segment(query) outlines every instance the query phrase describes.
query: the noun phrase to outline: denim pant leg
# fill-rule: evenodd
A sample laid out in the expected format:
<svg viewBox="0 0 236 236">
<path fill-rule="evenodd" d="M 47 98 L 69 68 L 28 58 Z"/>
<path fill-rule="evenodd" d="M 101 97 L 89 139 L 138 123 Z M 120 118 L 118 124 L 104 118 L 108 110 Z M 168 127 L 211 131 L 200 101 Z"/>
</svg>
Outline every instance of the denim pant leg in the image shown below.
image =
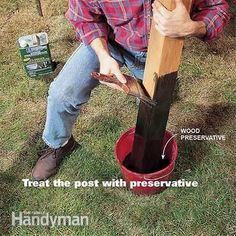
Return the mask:
<svg viewBox="0 0 236 236">
<path fill-rule="evenodd" d="M 130 71 L 133 75 L 135 77 L 138 79 L 143 80 L 144 74 L 145 64 L 146 62 L 147 52 L 140 52 L 136 51 L 132 52 L 124 51 L 123 54 L 124 59 L 125 63 L 125 64 Z"/>
<path fill-rule="evenodd" d="M 72 128 L 79 114 L 80 106 L 89 100 L 91 92 L 99 83 L 99 82 L 91 78 L 90 74 L 94 71 L 99 71 L 99 61 L 93 49 L 89 46 L 81 45 L 73 54 L 69 59 L 55 80 L 51 84 L 49 90 L 47 110 L 47 115 L 45 127 L 43 134 L 43 141 L 49 146 L 53 148 L 58 148 L 70 138 L 72 132 Z M 120 64 L 124 63 L 121 55 L 116 49 L 109 45 L 112 55 Z"/>
</svg>

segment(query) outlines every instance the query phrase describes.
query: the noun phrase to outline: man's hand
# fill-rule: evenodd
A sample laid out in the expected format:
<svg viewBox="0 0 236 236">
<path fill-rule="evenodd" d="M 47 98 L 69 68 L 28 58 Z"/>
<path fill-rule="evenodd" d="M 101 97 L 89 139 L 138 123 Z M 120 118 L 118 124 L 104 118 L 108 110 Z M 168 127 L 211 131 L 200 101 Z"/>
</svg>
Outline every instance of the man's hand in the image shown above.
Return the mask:
<svg viewBox="0 0 236 236">
<path fill-rule="evenodd" d="M 101 74 L 110 75 L 114 74 L 120 82 L 125 83 L 126 83 L 126 80 L 122 73 L 121 73 L 119 65 L 115 59 L 114 59 L 109 55 L 104 55 L 99 59 L 100 63 L 100 72 Z M 113 88 L 120 90 L 122 89 L 118 86 L 114 84 L 102 82 L 99 82 Z"/>
<path fill-rule="evenodd" d="M 155 24 L 156 29 L 164 36 L 167 36 L 173 38 L 183 37 L 190 36 L 198 36 L 200 37 L 205 35 L 206 31 L 206 27 L 204 23 L 205 22 L 202 22 L 192 21 L 188 12 L 182 1 L 183 0 L 175 0 L 176 4 L 176 8 L 172 11 L 167 10 L 159 1 L 154 1 L 156 2 L 152 5 L 153 7 L 153 17 Z"/>
<path fill-rule="evenodd" d="M 119 65 L 115 59 L 110 56 L 106 41 L 102 38 L 97 38 L 91 43 L 91 47 L 93 48 L 97 55 L 100 63 L 100 73 L 107 75 L 112 74 L 114 74 L 121 83 L 126 83 L 126 80 L 122 73 L 121 73 Z M 101 82 L 99 83 L 105 84 L 110 87 L 120 90 L 122 89 L 117 85 L 116 85 L 109 83 Z"/>
</svg>

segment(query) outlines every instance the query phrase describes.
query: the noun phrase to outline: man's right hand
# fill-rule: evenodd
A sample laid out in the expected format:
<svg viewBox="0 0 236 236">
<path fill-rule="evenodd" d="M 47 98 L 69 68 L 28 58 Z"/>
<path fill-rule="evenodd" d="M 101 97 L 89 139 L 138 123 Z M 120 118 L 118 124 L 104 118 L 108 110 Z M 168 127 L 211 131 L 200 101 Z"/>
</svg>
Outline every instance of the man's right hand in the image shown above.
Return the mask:
<svg viewBox="0 0 236 236">
<path fill-rule="evenodd" d="M 93 40 L 91 44 L 91 46 L 94 50 L 98 57 L 100 64 L 100 73 L 107 75 L 114 74 L 121 83 L 126 83 L 126 80 L 122 73 L 121 73 L 119 65 L 115 59 L 110 56 L 106 41 L 102 38 L 98 38 L 94 40 Z M 108 86 L 116 89 L 121 90 L 120 87 L 111 83 L 106 83 L 102 82 L 102 84 L 106 84 Z"/>
<path fill-rule="evenodd" d="M 125 83 L 126 83 L 126 80 L 122 74 L 120 70 L 119 64 L 118 64 L 116 60 L 109 55 L 105 55 L 101 58 L 100 59 L 100 73 L 105 75 L 114 74 L 120 82 Z"/>
</svg>

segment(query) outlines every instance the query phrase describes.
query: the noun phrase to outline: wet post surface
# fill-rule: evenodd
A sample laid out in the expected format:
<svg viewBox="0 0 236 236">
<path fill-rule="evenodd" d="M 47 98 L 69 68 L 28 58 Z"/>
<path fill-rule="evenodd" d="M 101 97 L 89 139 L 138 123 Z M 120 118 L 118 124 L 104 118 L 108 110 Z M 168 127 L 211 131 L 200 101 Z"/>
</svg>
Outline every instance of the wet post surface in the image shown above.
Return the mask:
<svg viewBox="0 0 236 236">
<path fill-rule="evenodd" d="M 174 39 L 163 36 L 155 29 L 154 21 L 152 24 L 149 42 L 147 58 L 145 69 L 143 85 L 149 95 L 156 104 L 157 105 L 152 106 L 141 101 L 139 108 L 134 141 L 132 153 L 127 157 L 123 163 L 128 169 L 138 173 L 150 173 L 162 169 L 167 164 L 162 159 L 162 149 L 161 151 L 163 137 L 165 132 L 172 100 L 172 95 L 175 87 L 177 75 L 179 68 L 184 40 L 183 38 Z M 158 0 L 166 9 L 171 10 L 175 9 L 175 0 Z M 190 11 L 192 4 L 192 0 L 182 0 L 188 10 Z"/>
<path fill-rule="evenodd" d="M 153 99 L 155 100 L 157 104 L 153 106 L 141 101 L 140 103 L 136 127 L 136 129 L 133 147 L 133 151 L 131 155 L 125 159 L 124 165 L 129 169 L 136 172 L 141 173 L 150 173 L 162 169 L 167 163 L 163 162 L 161 156 L 162 152 L 161 148 L 162 146 L 162 142 L 165 132 L 170 109 L 171 104 L 172 100 L 172 95 L 176 84 L 177 72 L 175 72 L 155 79 L 158 79 L 156 92 Z"/>
</svg>

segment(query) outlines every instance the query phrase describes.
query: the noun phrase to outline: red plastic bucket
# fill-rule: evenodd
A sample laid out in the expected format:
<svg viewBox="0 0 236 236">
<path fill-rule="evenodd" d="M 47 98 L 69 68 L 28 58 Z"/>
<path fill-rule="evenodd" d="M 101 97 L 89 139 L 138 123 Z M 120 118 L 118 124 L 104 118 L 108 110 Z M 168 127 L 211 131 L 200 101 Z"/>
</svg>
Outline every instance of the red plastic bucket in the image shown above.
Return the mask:
<svg viewBox="0 0 236 236">
<path fill-rule="evenodd" d="M 145 174 L 137 173 L 130 170 L 123 166 L 123 162 L 126 157 L 131 153 L 133 145 L 135 130 L 135 128 L 131 128 L 122 134 L 118 141 L 116 142 L 115 149 L 115 156 L 118 162 L 121 169 L 122 174 L 130 189 L 133 193 L 143 195 L 151 195 L 159 193 L 165 188 L 163 187 L 157 187 L 157 184 L 154 184 L 154 182 L 166 181 L 170 180 L 173 171 L 175 166 L 175 162 L 177 158 L 178 154 L 178 148 L 176 140 L 170 132 L 166 131 L 163 141 L 163 148 L 168 141 L 169 141 L 165 151 L 165 156 L 168 160 L 168 165 L 164 168 L 162 170 L 151 173 Z"/>
</svg>

